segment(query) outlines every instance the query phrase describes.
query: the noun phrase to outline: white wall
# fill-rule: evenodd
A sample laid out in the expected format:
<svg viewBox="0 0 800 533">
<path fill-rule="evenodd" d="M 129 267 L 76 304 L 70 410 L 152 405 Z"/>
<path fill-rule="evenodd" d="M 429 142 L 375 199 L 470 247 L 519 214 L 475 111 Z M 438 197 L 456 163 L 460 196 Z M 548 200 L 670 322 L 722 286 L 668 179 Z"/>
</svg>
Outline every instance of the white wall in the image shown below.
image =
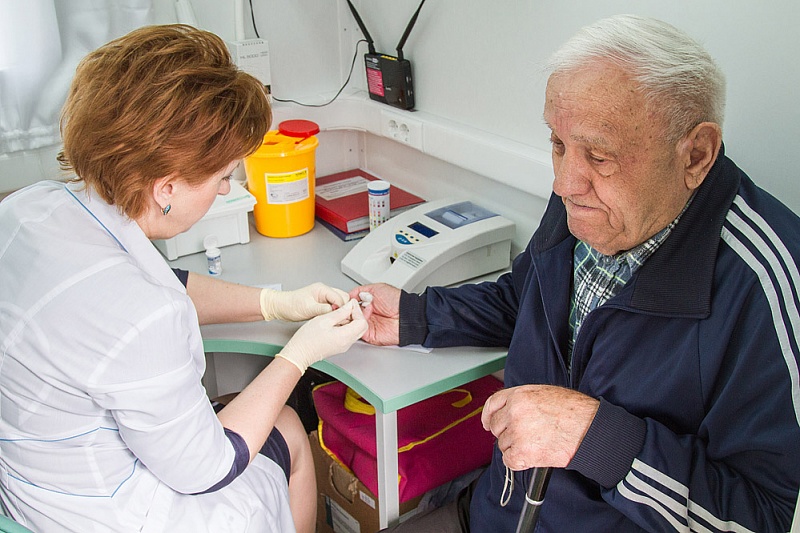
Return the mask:
<svg viewBox="0 0 800 533">
<path fill-rule="evenodd" d="M 549 150 L 547 131 L 541 119 L 545 79 L 538 70 L 543 60 L 581 26 L 614 13 L 631 12 L 659 17 L 679 27 L 703 42 L 725 71 L 728 79 L 728 111 L 724 128 L 727 153 L 757 182 L 800 213 L 800 196 L 793 150 L 800 138 L 800 109 L 794 88 L 800 84 L 800 7 L 795 0 L 773 0 L 769 2 L 672 0 L 610 0 L 549 2 L 541 0 L 487 2 L 483 0 L 437 0 L 426 3 L 405 48 L 405 56 L 413 62 L 418 113 L 439 117 L 503 139 L 509 139 L 540 150 Z M 256 21 L 271 45 L 274 94 L 316 103 L 331 95 L 344 78 L 360 33 L 344 1 L 320 3 L 314 0 L 279 0 L 255 3 Z M 393 53 L 407 21 L 418 6 L 418 0 L 353 0 L 381 52 Z M 365 89 L 361 44 L 352 85 Z M 335 52 L 340 53 L 338 73 L 331 73 L 331 62 L 336 61 Z"/>
<path fill-rule="evenodd" d="M 548 133 L 540 118 L 545 80 L 538 68 L 554 49 L 582 25 L 613 13 L 632 12 L 656 16 L 675 24 L 706 44 L 728 75 L 728 112 L 724 127 L 727 152 L 755 180 L 800 213 L 800 190 L 797 186 L 793 150 L 800 136 L 800 106 L 792 93 L 800 81 L 800 31 L 800 8 L 795 0 L 772 0 L 768 2 L 672 0 L 611 0 L 546 2 L 542 0 L 433 0 L 426 3 L 405 48 L 405 56 L 412 61 L 417 93 L 417 111 L 407 116 L 420 118 L 426 125 L 426 156 L 375 135 L 374 128 L 349 136 L 323 134 L 337 142 L 320 148 L 320 172 L 339 170 L 357 161 L 396 170 L 418 190 L 429 189 L 438 197 L 437 181 L 445 188 L 469 182 L 476 197 L 486 196 L 495 190 L 523 191 L 522 198 L 544 198 L 549 188 L 549 174 L 541 170 L 542 155 L 549 151 Z M 269 40 L 274 95 L 310 103 L 323 103 L 333 96 L 346 78 L 360 33 L 344 0 L 254 0 L 255 19 L 261 36 Z M 380 51 L 392 54 L 409 18 L 418 6 L 418 0 L 354 0 Z M 0 156 L 0 191 L 57 174 L 53 148 L 21 157 Z M 235 0 L 192 0 L 199 24 L 231 39 Z M 347 89 L 365 89 L 363 59 L 366 46 L 360 44 L 353 78 Z M 173 0 L 156 0 L 156 22 L 167 22 L 173 14 Z M 284 111 L 285 116 L 324 113 L 321 109 L 292 107 Z M 247 0 L 243 0 L 245 34 L 254 37 Z M 534 204 L 527 215 L 537 221 L 542 206 Z M 504 168 L 504 150 L 509 150 L 508 159 L 521 164 Z M 478 146 L 493 145 L 491 155 L 474 149 Z"/>
</svg>

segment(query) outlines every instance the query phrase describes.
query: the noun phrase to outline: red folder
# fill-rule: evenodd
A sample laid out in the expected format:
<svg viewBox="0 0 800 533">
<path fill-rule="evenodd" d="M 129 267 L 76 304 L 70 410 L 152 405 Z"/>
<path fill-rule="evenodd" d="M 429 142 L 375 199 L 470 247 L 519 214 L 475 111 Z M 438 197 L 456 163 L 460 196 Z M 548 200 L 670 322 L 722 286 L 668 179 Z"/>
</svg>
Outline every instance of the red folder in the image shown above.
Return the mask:
<svg viewBox="0 0 800 533">
<path fill-rule="evenodd" d="M 369 216 L 368 195 L 366 182 L 381 179 L 361 169 L 354 169 L 330 175 L 317 178 L 315 184 L 315 216 L 345 233 L 354 233 L 369 228 Z M 423 203 L 424 199 L 394 185 L 390 186 L 390 217 L 417 204 Z"/>
</svg>

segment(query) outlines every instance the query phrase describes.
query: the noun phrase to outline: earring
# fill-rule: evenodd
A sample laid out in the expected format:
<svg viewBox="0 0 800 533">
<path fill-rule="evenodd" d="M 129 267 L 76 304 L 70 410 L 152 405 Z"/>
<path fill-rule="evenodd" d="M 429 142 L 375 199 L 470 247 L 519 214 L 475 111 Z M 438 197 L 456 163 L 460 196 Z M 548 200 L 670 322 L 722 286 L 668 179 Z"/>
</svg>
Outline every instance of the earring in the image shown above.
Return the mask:
<svg viewBox="0 0 800 533">
<path fill-rule="evenodd" d="M 163 215 L 167 215 L 171 209 L 171 204 L 169 204 L 163 208 L 162 211 Z"/>
</svg>

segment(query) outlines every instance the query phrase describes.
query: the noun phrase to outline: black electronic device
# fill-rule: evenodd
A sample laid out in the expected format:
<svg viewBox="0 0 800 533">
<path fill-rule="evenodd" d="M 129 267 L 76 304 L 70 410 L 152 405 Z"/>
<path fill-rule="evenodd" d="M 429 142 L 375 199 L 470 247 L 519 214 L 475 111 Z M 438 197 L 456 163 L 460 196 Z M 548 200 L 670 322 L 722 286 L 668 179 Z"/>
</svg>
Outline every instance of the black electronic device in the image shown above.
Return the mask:
<svg viewBox="0 0 800 533">
<path fill-rule="evenodd" d="M 422 6 L 426 0 L 422 0 L 418 8 L 409 22 L 402 37 L 397 46 L 397 56 L 393 56 L 376 52 L 373 41 L 361 18 L 350 0 L 346 1 L 368 44 L 369 52 L 365 54 L 365 61 L 367 85 L 370 98 L 402 109 L 409 110 L 413 109 L 415 105 L 412 71 L 410 61 L 403 58 L 403 47 L 416 21 Z"/>
</svg>

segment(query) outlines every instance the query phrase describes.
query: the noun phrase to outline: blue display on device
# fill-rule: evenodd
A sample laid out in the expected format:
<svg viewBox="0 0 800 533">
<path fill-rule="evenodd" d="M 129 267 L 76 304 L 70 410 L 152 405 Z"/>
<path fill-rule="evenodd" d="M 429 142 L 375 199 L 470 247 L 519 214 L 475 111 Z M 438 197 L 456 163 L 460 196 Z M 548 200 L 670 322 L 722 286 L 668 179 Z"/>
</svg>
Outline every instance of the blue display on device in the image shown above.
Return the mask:
<svg viewBox="0 0 800 533">
<path fill-rule="evenodd" d="M 431 238 L 439 233 L 431 228 L 419 222 L 415 222 L 407 226 L 411 229 L 428 238 Z"/>
</svg>

